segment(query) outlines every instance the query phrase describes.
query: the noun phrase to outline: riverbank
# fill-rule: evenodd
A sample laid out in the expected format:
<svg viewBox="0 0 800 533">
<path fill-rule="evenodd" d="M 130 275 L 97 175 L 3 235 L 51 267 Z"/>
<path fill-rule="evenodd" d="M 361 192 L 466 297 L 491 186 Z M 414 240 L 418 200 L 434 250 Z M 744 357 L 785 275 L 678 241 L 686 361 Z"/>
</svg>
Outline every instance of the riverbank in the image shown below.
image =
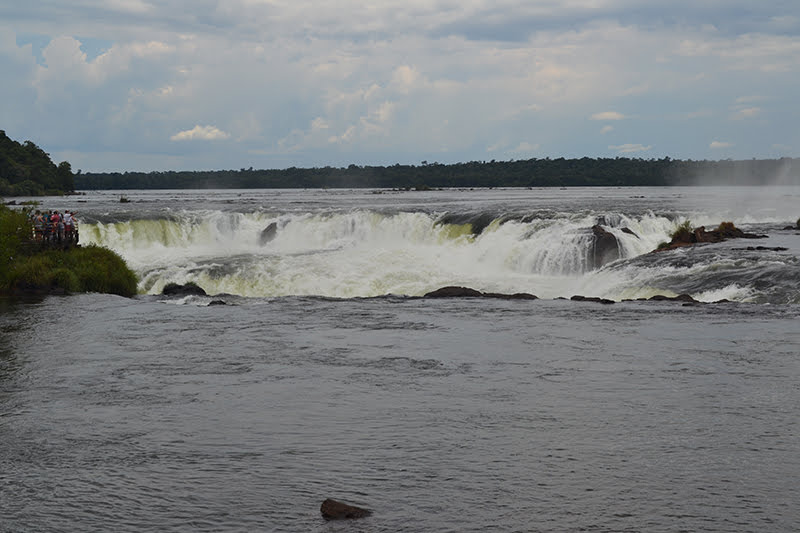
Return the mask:
<svg viewBox="0 0 800 533">
<path fill-rule="evenodd" d="M 130 297 L 137 293 L 137 277 L 119 255 L 104 247 L 92 245 L 86 246 L 42 243 L 31 240 L 32 231 L 27 213 L 0 206 L 0 295 L 18 296 L 93 292 L 114 294 Z"/>
</svg>

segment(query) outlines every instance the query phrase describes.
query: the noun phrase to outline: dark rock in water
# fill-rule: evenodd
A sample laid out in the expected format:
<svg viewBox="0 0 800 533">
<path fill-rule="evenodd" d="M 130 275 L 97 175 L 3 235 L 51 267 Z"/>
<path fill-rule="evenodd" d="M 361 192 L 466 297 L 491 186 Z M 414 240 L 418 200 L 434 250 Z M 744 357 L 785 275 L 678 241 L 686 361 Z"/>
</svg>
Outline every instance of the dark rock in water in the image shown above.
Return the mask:
<svg viewBox="0 0 800 533">
<path fill-rule="evenodd" d="M 673 297 L 662 295 L 656 295 L 648 299 L 651 301 L 677 301 L 691 303 L 701 303 L 688 294 L 682 294 L 677 296 Z"/>
<path fill-rule="evenodd" d="M 751 247 L 739 248 L 732 248 L 732 250 L 743 251 L 786 251 L 789 249 L 785 247 L 772 247 L 758 246 L 754 247 L 750 246 Z"/>
<path fill-rule="evenodd" d="M 716 230 L 706 231 L 705 227 L 701 226 L 690 231 L 684 230 L 676 232 L 669 243 L 665 243 L 653 252 L 659 252 L 700 243 L 717 243 L 736 238 L 756 239 L 767 238 L 767 235 L 761 235 L 743 232 L 741 229 L 735 227 L 733 223 L 729 222 L 722 222 Z"/>
<path fill-rule="evenodd" d="M 591 268 L 595 269 L 620 258 L 619 245 L 617 238 L 613 233 L 609 232 L 599 225 L 596 225 L 591 227 L 592 235 L 592 241 L 591 254 L 589 259 Z"/>
<path fill-rule="evenodd" d="M 213 300 L 207 305 L 210 306 L 223 305 L 227 305 L 227 303 L 223 300 Z"/>
<path fill-rule="evenodd" d="M 259 238 L 259 244 L 262 246 L 271 241 L 276 237 L 278 227 L 277 226 L 277 222 L 272 222 L 260 233 Z"/>
<path fill-rule="evenodd" d="M 478 297 L 514 300 L 535 300 L 539 297 L 529 293 L 516 293 L 512 294 L 496 293 L 486 293 L 467 287 L 451 286 L 447 286 L 425 294 L 423 298 L 446 298 L 469 297 Z"/>
<path fill-rule="evenodd" d="M 354 506 L 328 498 L 321 504 L 320 511 L 323 517 L 327 520 L 356 519 L 366 517 L 372 514 L 370 510 Z"/>
<path fill-rule="evenodd" d="M 483 293 L 483 296 L 487 298 L 492 298 L 514 300 L 520 299 L 521 300 L 535 300 L 539 298 L 533 294 L 527 293 L 516 293 L 512 294 L 496 293 Z"/>
<path fill-rule="evenodd" d="M 482 297 L 483 293 L 474 289 L 465 287 L 449 286 L 444 287 L 428 293 L 423 296 L 426 298 L 442 298 L 465 297 Z"/>
<path fill-rule="evenodd" d="M 174 296 L 178 296 L 180 297 L 193 295 L 200 296 L 206 296 L 206 291 L 193 282 L 190 282 L 183 285 L 175 283 L 168 283 L 162 291 L 162 295 Z"/>
<path fill-rule="evenodd" d="M 639 236 L 629 228 L 628 227 L 624 227 L 620 230 L 624 233 L 626 233 L 634 236 L 637 238 L 639 238 Z"/>
<path fill-rule="evenodd" d="M 570 298 L 570 300 L 575 301 L 583 301 L 594 302 L 603 304 L 607 305 L 616 303 L 613 300 L 596 297 L 587 297 L 579 295 L 575 295 Z"/>
</svg>

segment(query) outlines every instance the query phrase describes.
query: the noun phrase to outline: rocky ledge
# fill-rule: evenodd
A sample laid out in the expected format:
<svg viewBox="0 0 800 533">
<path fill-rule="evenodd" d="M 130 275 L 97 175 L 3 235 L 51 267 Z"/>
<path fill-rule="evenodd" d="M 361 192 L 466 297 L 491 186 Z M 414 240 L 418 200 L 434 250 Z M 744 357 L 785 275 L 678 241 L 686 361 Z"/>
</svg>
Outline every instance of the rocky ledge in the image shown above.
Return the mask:
<svg viewBox="0 0 800 533">
<path fill-rule="evenodd" d="M 689 229 L 688 225 L 683 225 L 673 234 L 670 242 L 661 244 L 654 252 L 659 252 L 689 246 L 700 243 L 716 243 L 738 238 L 753 239 L 758 239 L 767 238 L 767 235 L 763 235 L 747 233 L 735 227 L 732 222 L 722 222 L 717 229 L 707 231 L 703 225 L 693 229 Z"/>
</svg>

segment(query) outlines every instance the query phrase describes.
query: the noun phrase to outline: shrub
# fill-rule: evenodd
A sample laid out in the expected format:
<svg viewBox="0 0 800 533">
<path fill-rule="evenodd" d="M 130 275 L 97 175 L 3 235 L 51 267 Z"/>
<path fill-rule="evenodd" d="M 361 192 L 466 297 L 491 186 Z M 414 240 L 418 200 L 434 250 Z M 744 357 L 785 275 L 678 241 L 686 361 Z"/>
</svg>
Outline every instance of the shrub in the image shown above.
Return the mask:
<svg viewBox="0 0 800 533">
<path fill-rule="evenodd" d="M 723 233 L 732 231 L 737 229 L 734 224 L 733 222 L 721 222 L 717 229 L 718 232 Z"/>
<path fill-rule="evenodd" d="M 72 293 L 80 291 L 81 284 L 74 272 L 66 268 L 57 268 L 50 273 L 50 282 L 49 284 L 51 288 L 60 288 L 68 293 Z"/>
<path fill-rule="evenodd" d="M 672 242 L 673 241 L 690 242 L 692 235 L 692 225 L 690 220 L 685 220 L 682 224 L 678 225 L 675 231 L 671 235 Z"/>
</svg>

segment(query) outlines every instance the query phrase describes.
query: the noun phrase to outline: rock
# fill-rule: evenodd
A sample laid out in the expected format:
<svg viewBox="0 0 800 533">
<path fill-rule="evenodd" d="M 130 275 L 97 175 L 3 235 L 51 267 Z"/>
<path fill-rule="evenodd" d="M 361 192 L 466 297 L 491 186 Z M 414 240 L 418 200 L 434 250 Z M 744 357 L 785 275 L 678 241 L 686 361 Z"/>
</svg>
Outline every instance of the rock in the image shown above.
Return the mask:
<svg viewBox="0 0 800 533">
<path fill-rule="evenodd" d="M 175 283 L 169 283 L 162 289 L 162 295 L 173 296 L 178 296 L 180 297 L 193 295 L 198 296 L 206 296 L 206 291 L 193 282 L 189 282 L 183 285 Z"/>
<path fill-rule="evenodd" d="M 260 233 L 259 238 L 259 244 L 262 246 L 271 241 L 276 237 L 278 227 L 277 226 L 277 222 L 272 222 Z"/>
<path fill-rule="evenodd" d="M 210 306 L 223 305 L 227 305 L 227 303 L 223 300 L 213 300 L 207 305 Z"/>
<path fill-rule="evenodd" d="M 512 294 L 496 293 L 483 293 L 483 297 L 490 298 L 504 299 L 513 300 L 535 300 L 539 298 L 533 294 L 527 293 L 516 293 Z"/>
<path fill-rule="evenodd" d="M 482 297 L 483 293 L 474 289 L 465 287 L 451 286 L 447 286 L 428 293 L 423 296 L 426 298 L 442 298 L 465 297 Z"/>
<path fill-rule="evenodd" d="M 743 251 L 786 251 L 789 249 L 785 247 L 776 247 L 754 246 L 756 247 L 748 246 L 750 247 L 738 248 L 732 248 L 732 250 Z"/>
<path fill-rule="evenodd" d="M 692 245 L 698 243 L 716 243 L 735 238 L 759 239 L 769 237 L 765 235 L 746 233 L 735 227 L 733 223 L 729 222 L 722 222 L 716 230 L 706 231 L 705 227 L 701 226 L 690 231 L 683 229 L 676 232 L 669 243 L 662 243 L 654 252 L 659 252 Z"/>
<path fill-rule="evenodd" d="M 648 299 L 651 301 L 677 301 L 689 303 L 700 303 L 691 296 L 692 295 L 687 294 L 681 294 L 675 297 L 671 297 L 664 295 L 656 295 Z"/>
<path fill-rule="evenodd" d="M 372 514 L 370 510 L 350 505 L 328 498 L 321 504 L 320 511 L 323 517 L 327 520 L 356 519 L 366 517 Z"/>
<path fill-rule="evenodd" d="M 603 304 L 607 305 L 616 303 L 613 300 L 596 297 L 587 297 L 579 295 L 575 295 L 570 298 L 570 300 L 575 301 L 583 301 L 594 302 Z"/>
<path fill-rule="evenodd" d="M 498 293 L 486 293 L 467 287 L 451 286 L 447 286 L 425 294 L 423 298 L 445 298 L 468 297 L 479 297 L 501 299 L 514 299 L 535 300 L 539 297 L 529 293 L 516 293 L 512 294 Z"/>
<path fill-rule="evenodd" d="M 624 233 L 632 235 L 636 237 L 637 238 L 639 238 L 639 236 L 629 228 L 628 227 L 624 227 L 620 230 Z"/>
<path fill-rule="evenodd" d="M 592 239 L 591 254 L 589 258 L 590 266 L 593 269 L 599 268 L 608 263 L 616 260 L 620 258 L 619 245 L 616 236 L 599 225 L 595 225 L 591 227 L 592 235 Z"/>
</svg>

